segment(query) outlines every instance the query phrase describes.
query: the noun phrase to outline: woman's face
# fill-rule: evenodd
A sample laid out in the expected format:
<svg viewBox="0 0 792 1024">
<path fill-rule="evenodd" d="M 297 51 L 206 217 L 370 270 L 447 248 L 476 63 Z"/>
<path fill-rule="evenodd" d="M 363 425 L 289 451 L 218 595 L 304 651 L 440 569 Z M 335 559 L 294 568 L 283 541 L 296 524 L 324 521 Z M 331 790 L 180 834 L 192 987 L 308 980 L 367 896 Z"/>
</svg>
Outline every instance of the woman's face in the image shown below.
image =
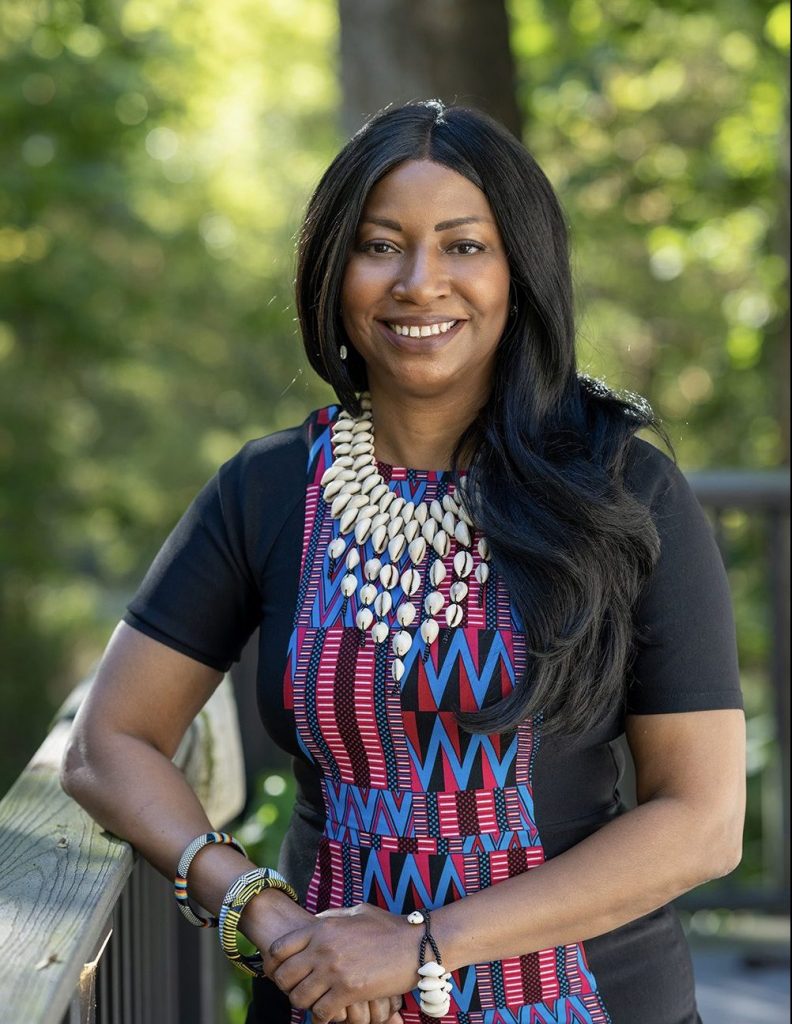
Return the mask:
<svg viewBox="0 0 792 1024">
<path fill-rule="evenodd" d="M 496 349 L 508 318 L 510 271 L 503 243 L 486 195 L 464 176 L 444 166 L 427 160 L 404 162 L 385 175 L 368 194 L 341 288 L 343 321 L 349 339 L 367 364 L 369 387 L 393 389 L 417 396 L 488 393 Z"/>
</svg>

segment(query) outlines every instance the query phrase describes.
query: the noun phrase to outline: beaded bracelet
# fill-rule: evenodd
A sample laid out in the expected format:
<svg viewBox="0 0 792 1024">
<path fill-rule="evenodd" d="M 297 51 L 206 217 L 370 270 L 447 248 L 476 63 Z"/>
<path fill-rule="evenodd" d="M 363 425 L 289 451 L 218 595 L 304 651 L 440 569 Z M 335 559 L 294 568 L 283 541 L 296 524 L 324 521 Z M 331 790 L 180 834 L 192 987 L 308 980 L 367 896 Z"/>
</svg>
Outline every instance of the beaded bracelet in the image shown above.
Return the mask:
<svg viewBox="0 0 792 1024">
<path fill-rule="evenodd" d="M 211 915 L 204 916 L 193 911 L 189 904 L 189 898 L 187 888 L 187 876 L 189 868 L 196 854 L 207 845 L 213 844 L 230 845 L 244 856 L 247 856 L 244 847 L 230 834 L 223 832 L 210 832 L 199 835 L 186 847 L 178 863 L 177 872 L 174 882 L 174 894 L 178 907 L 187 920 L 196 927 L 217 927 L 219 919 Z"/>
<path fill-rule="evenodd" d="M 241 953 L 238 946 L 238 924 L 243 911 L 254 897 L 267 888 L 274 888 L 284 892 L 297 903 L 298 899 L 296 891 L 277 871 L 269 868 L 256 868 L 244 873 L 232 883 L 223 899 L 219 915 L 219 937 L 221 948 L 225 954 L 239 970 L 251 977 L 263 977 L 263 958 L 260 950 L 250 955 Z"/>
<path fill-rule="evenodd" d="M 409 914 L 406 920 L 411 924 L 417 925 L 424 924 L 424 932 L 420 945 L 418 974 L 421 976 L 417 986 L 420 991 L 420 1010 L 427 1015 L 440 1018 L 447 1014 L 450 1008 L 451 974 L 443 969 L 440 952 L 430 930 L 430 911 L 423 909 Z M 436 960 L 424 962 L 427 944 L 431 947 Z"/>
</svg>

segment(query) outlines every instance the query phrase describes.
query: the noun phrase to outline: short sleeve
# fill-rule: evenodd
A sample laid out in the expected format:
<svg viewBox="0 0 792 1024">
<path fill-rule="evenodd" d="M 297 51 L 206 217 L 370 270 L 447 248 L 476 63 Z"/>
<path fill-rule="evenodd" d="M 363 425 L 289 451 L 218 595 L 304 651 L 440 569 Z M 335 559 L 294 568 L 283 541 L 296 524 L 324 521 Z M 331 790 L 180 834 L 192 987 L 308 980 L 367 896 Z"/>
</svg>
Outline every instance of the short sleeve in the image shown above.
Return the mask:
<svg viewBox="0 0 792 1024">
<path fill-rule="evenodd" d="M 743 707 L 732 605 L 725 568 L 710 525 L 687 480 L 673 462 L 647 442 L 635 439 L 626 477 L 627 486 L 650 507 L 660 539 L 660 555 L 637 604 L 635 618 L 635 652 L 628 681 L 626 713 L 651 714 Z"/>
<path fill-rule="evenodd" d="M 257 511 L 249 496 L 250 446 L 246 447 L 219 469 L 196 496 L 159 551 L 123 617 L 128 624 L 157 640 L 211 667 L 225 671 L 239 658 L 243 647 L 258 623 L 260 604 L 254 548 L 247 539 L 256 531 L 256 524 L 250 521 Z"/>
</svg>

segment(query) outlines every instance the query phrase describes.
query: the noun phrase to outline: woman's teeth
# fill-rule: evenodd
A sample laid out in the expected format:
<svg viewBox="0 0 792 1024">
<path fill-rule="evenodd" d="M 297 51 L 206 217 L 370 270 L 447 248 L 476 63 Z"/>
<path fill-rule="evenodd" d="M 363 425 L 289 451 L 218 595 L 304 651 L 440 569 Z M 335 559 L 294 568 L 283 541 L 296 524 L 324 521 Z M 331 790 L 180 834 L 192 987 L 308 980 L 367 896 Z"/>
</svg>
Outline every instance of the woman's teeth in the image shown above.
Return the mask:
<svg viewBox="0 0 792 1024">
<path fill-rule="evenodd" d="M 446 322 L 422 326 L 410 326 L 393 323 L 386 324 L 395 334 L 405 336 L 416 337 L 428 337 L 434 335 L 438 335 L 446 332 L 456 325 L 459 321 L 454 320 Z"/>
</svg>

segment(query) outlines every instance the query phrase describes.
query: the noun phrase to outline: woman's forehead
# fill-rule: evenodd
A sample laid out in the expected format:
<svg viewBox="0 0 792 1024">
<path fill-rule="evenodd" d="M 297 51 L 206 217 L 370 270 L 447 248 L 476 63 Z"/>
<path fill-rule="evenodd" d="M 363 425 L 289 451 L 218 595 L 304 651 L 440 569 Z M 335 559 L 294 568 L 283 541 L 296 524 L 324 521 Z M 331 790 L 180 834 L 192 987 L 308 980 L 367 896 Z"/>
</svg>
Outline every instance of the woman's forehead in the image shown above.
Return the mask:
<svg viewBox="0 0 792 1024">
<path fill-rule="evenodd" d="M 396 211 L 401 211 L 403 216 L 416 216 L 422 213 L 437 220 L 471 218 L 492 220 L 492 212 L 486 196 L 475 184 L 458 172 L 442 164 L 428 160 L 410 160 L 398 165 L 387 173 L 373 186 L 365 200 L 360 223 L 369 218 L 396 220 Z"/>
</svg>

